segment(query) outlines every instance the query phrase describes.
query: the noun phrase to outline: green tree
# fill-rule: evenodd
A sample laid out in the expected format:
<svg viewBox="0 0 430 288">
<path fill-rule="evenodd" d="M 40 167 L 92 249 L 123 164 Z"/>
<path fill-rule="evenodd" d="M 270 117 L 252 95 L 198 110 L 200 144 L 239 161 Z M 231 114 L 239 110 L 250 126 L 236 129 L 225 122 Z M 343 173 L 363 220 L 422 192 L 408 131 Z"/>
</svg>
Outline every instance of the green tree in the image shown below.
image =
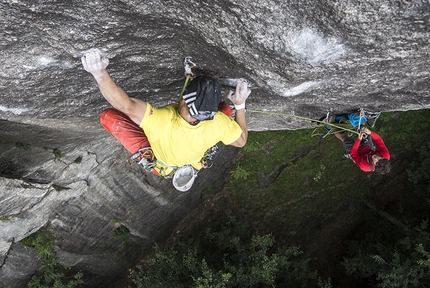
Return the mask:
<svg viewBox="0 0 430 288">
<path fill-rule="evenodd" d="M 361 243 L 356 243 L 350 247 L 356 252 L 351 253 L 353 256 L 344 260 L 343 264 L 348 273 L 362 279 L 366 279 L 371 287 L 380 287 L 384 288 L 393 287 L 430 287 L 430 246 L 429 227 L 427 221 L 424 221 L 421 226 L 413 231 L 408 235 L 404 237 L 392 244 L 370 237 Z"/>
<path fill-rule="evenodd" d="M 260 235 L 251 232 L 250 226 L 233 217 L 229 217 L 228 222 L 215 229 L 207 229 L 205 238 L 201 241 L 191 240 L 185 243 L 180 241 L 164 250 L 156 247 L 155 254 L 146 261 L 144 265 L 135 270 L 131 271 L 130 277 L 135 285 L 140 288 L 147 287 L 276 287 L 288 287 L 307 287 L 308 280 L 317 278 L 316 272 L 309 271 L 306 260 L 301 260 L 298 256 L 302 253 L 298 247 L 292 246 L 276 249 L 274 238 L 270 235 Z"/>
</svg>

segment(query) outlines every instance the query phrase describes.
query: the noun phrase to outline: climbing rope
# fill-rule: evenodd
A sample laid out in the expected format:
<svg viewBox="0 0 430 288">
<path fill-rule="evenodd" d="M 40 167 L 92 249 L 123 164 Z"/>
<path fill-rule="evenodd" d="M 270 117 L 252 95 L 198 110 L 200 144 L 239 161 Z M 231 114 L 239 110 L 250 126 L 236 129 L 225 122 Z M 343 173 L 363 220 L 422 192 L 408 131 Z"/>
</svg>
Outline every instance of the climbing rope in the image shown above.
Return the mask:
<svg viewBox="0 0 430 288">
<path fill-rule="evenodd" d="M 320 123 L 334 127 L 340 129 L 341 131 L 352 132 L 350 133 L 360 134 L 357 131 L 331 123 L 328 123 L 324 121 L 305 117 L 301 116 L 298 116 L 293 113 L 292 114 L 288 113 L 277 112 L 269 111 L 255 110 L 247 109 L 248 112 L 260 113 L 272 115 L 279 115 L 283 116 L 292 117 L 312 122 Z"/>
<path fill-rule="evenodd" d="M 247 111 L 256 113 L 260 113 L 274 115 L 278 115 L 297 118 L 297 119 L 301 119 L 306 121 L 319 123 L 340 129 L 342 131 L 358 134 L 360 132 L 341 126 L 339 126 L 333 123 L 328 123 L 327 121 L 323 121 L 295 115 L 293 111 L 290 115 L 290 113 L 285 113 L 269 111 L 256 110 L 252 110 L 248 109 Z M 183 95 L 190 80 L 191 79 L 195 78 L 195 74 L 192 72 L 192 68 L 196 67 L 195 63 L 191 61 L 191 57 L 189 56 L 184 58 L 184 67 L 185 71 L 184 74 L 186 78 L 183 88 L 181 92 L 179 100 L 181 100 Z M 360 119 L 359 123 L 361 124 L 361 120 L 364 114 L 364 110 L 362 108 L 360 111 Z M 328 111 L 327 115 L 326 120 L 328 119 L 329 113 Z M 379 113 L 378 116 L 379 118 Z"/>
</svg>

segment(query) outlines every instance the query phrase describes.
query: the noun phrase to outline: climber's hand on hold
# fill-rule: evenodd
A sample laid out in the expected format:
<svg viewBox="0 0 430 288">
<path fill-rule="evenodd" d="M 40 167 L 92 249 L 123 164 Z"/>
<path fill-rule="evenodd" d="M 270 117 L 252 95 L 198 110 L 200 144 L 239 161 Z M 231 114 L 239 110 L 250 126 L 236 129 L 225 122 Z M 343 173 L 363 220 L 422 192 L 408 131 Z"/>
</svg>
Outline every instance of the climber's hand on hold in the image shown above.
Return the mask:
<svg viewBox="0 0 430 288">
<path fill-rule="evenodd" d="M 245 104 L 245 102 L 249 96 L 252 90 L 248 87 L 248 83 L 242 79 L 237 79 L 236 92 L 230 91 L 228 98 L 232 101 L 235 106 L 239 106 L 240 105 Z"/>
<path fill-rule="evenodd" d="M 81 59 L 83 67 L 86 71 L 90 73 L 95 77 L 100 74 L 105 70 L 109 63 L 109 59 L 105 57 L 102 56 L 98 51 L 94 50 L 84 54 Z"/>
</svg>

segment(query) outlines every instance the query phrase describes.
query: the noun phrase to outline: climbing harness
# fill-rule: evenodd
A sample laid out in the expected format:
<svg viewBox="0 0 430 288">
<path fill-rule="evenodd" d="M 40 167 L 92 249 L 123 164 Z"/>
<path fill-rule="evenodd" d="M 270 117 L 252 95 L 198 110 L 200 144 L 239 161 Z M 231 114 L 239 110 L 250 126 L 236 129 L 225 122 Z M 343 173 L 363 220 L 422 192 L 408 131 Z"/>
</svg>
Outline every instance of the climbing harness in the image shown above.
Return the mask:
<svg viewBox="0 0 430 288">
<path fill-rule="evenodd" d="M 160 161 L 161 160 L 156 159 L 154 169 L 153 167 L 152 173 L 158 176 L 168 179 L 174 177 L 175 174 L 178 169 L 180 169 L 180 167 L 167 165 Z"/>
<path fill-rule="evenodd" d="M 151 147 L 146 147 L 140 149 L 134 154 L 128 157 L 127 160 L 128 164 L 132 165 L 134 163 L 141 165 L 146 171 L 151 172 L 156 175 L 165 178 L 170 178 L 174 177 L 175 173 L 184 166 L 179 167 L 175 166 L 171 166 L 164 163 L 157 159 L 153 153 Z M 217 144 L 207 149 L 200 161 L 203 169 L 210 169 L 213 165 L 213 157 L 217 152 L 218 148 Z M 197 175 L 197 171 L 195 174 Z"/>
<path fill-rule="evenodd" d="M 365 135 L 362 139 L 361 144 L 360 142 L 360 146 L 368 146 L 372 151 L 376 151 L 376 149 L 377 149 L 375 144 L 374 144 L 373 140 L 369 135 Z"/>
</svg>

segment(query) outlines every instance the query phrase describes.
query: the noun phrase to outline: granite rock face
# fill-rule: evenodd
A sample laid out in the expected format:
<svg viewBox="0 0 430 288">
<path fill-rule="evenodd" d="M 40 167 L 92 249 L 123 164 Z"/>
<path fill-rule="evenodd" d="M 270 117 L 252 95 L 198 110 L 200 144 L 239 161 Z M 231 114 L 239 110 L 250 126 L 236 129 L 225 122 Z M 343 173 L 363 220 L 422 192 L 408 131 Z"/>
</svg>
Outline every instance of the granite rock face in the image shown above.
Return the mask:
<svg viewBox="0 0 430 288">
<path fill-rule="evenodd" d="M 9 287 L 21 287 L 22 280 L 18 279 L 14 269 L 18 257 L 29 266 L 21 264 L 20 270 L 24 276 L 32 275 L 37 267 L 33 262 L 26 261 L 28 255 L 15 248 L 19 241 L 41 229 L 51 234 L 54 240 L 55 254 L 63 266 L 84 271 L 85 276 L 91 279 L 90 286 L 106 284 L 118 275 L 126 271 L 130 263 L 138 257 L 141 250 L 149 248 L 156 242 L 167 238 L 176 224 L 202 201 L 202 192 L 215 193 L 221 190 L 224 184 L 224 179 L 232 164 L 232 160 L 238 151 L 236 148 L 219 145 L 220 153 L 214 162 L 214 167 L 200 172 L 192 188 L 186 193 L 177 192 L 171 183 L 171 179 L 163 179 L 145 171 L 137 165 L 129 166 L 125 160 L 129 153 L 112 137 L 95 124 L 73 129 L 64 127 L 71 120 L 61 120 L 43 120 L 47 126 L 40 126 L 1 120 L 2 134 L 0 177 L 0 208 L 2 220 L 0 224 L 0 248 L 1 256 L 0 282 Z M 32 255 L 36 252 L 27 249 Z"/>
<path fill-rule="evenodd" d="M 430 107 L 429 36 L 430 5 L 428 0 L 397 1 L 393 0 L 310 1 L 306 0 L 292 1 L 215 0 L 210 2 L 177 0 L 42 1 L 6 0 L 0 3 L 2 30 L 0 57 L 2 68 L 0 72 L 0 217 L 0 283 L 8 287 L 20 287 L 35 270 L 38 261 L 26 261 L 34 256 L 34 251 L 20 246 L 19 241 L 44 227 L 56 237 L 55 248 L 61 264 L 91 275 L 94 285 L 102 285 L 126 270 L 141 248 L 165 239 L 179 221 L 200 203 L 204 190 L 214 193 L 222 189 L 224 179 L 237 149 L 222 146 L 213 168 L 201 173 L 191 191 L 187 193 L 178 193 L 168 180 L 158 178 L 126 163 L 127 152 L 98 124 L 98 114 L 109 105 L 100 94 L 92 76 L 82 69 L 80 57 L 85 50 L 98 47 L 110 60 L 109 71 L 118 84 L 130 95 L 160 106 L 177 100 L 184 82 L 182 61 L 185 56 L 191 56 L 198 66 L 195 72 L 219 78 L 225 92 L 239 76 L 252 82 L 252 93 L 247 103 L 249 129 L 254 131 L 304 128 L 308 122 L 296 118 L 260 113 L 254 110 L 268 111 L 318 118 L 330 111 L 337 112 L 360 108 L 379 111 L 422 109 Z M 20 256 L 27 265 L 20 264 L 21 279 L 12 273 Z M 129 231 L 127 242 L 116 237 L 115 231 Z"/>
</svg>

